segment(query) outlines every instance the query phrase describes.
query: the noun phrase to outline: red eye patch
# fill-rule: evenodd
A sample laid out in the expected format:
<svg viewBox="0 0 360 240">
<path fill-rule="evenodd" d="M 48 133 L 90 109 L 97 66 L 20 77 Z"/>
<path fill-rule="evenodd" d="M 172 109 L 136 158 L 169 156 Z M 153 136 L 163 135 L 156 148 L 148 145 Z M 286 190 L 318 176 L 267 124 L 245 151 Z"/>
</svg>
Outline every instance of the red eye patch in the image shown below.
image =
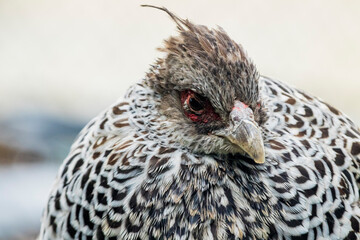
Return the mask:
<svg viewBox="0 0 360 240">
<path fill-rule="evenodd" d="M 191 120 L 194 122 L 205 123 L 221 120 L 220 116 L 215 112 L 213 107 L 208 99 L 196 93 L 191 90 L 186 90 L 181 92 L 181 101 L 185 115 Z"/>
</svg>

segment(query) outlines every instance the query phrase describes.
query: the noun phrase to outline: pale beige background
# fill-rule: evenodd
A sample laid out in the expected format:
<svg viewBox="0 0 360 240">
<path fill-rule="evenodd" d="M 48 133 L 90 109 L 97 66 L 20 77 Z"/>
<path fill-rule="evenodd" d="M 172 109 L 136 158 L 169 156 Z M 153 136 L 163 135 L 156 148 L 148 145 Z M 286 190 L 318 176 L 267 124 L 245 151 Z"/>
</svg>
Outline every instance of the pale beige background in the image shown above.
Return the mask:
<svg viewBox="0 0 360 240">
<path fill-rule="evenodd" d="M 208 26 L 221 26 L 237 41 L 243 44 L 263 75 L 275 78 L 296 86 L 324 99 L 342 110 L 360 123 L 359 93 L 360 89 L 360 49 L 359 45 L 360 29 L 360 1 L 321 0 L 315 1 L 286 1 L 282 0 L 260 1 L 226 0 L 166 1 L 80 0 L 0 0 L 0 104 L 1 116 L 6 116 L 14 112 L 26 109 L 45 109 L 62 116 L 88 120 L 123 94 L 128 86 L 142 78 L 149 66 L 159 54 L 154 49 L 161 45 L 163 39 L 176 32 L 174 24 L 164 12 L 138 6 L 143 3 L 165 6 L 180 16 Z"/>
</svg>

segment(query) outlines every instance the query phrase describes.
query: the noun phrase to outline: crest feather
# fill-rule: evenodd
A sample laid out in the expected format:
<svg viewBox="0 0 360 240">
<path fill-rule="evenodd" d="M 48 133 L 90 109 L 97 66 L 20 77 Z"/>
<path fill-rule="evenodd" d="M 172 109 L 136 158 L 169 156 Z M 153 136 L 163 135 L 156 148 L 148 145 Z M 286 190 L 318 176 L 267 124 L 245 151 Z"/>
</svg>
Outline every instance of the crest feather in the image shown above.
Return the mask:
<svg viewBox="0 0 360 240">
<path fill-rule="evenodd" d="M 176 24 L 179 29 L 179 30 L 184 31 L 189 30 L 193 30 L 192 24 L 191 24 L 189 20 L 185 19 L 182 19 L 177 16 L 169 10 L 167 9 L 168 8 L 155 6 L 153 5 L 144 4 L 140 6 L 143 7 L 148 7 L 153 8 L 166 12 Z"/>
</svg>

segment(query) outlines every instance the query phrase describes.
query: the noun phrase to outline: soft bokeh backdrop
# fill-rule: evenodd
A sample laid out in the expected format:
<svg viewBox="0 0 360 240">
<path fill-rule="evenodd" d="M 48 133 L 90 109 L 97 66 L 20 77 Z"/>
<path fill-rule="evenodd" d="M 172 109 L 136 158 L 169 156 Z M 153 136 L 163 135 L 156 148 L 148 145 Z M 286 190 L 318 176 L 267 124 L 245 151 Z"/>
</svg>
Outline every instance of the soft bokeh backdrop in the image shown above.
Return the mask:
<svg viewBox="0 0 360 240">
<path fill-rule="evenodd" d="M 198 23 L 213 27 L 220 26 L 226 30 L 231 37 L 242 44 L 255 62 L 261 74 L 284 81 L 321 98 L 343 111 L 360 125 L 360 109 L 358 103 L 360 88 L 360 27 L 360 2 L 353 0 L 346 1 L 324 0 L 313 1 L 253 0 L 197 0 L 167 1 L 163 0 L 143 1 L 108 0 L 0 0 L 0 201 L 0 238 L 20 238 L 24 236 L 35 236 L 45 199 L 61 160 L 65 157 L 72 140 L 83 125 L 124 93 L 128 86 L 142 79 L 149 66 L 159 54 L 155 49 L 161 45 L 164 38 L 176 33 L 175 25 L 166 14 L 154 9 L 139 7 L 144 3 L 167 7 L 178 15 Z"/>
</svg>

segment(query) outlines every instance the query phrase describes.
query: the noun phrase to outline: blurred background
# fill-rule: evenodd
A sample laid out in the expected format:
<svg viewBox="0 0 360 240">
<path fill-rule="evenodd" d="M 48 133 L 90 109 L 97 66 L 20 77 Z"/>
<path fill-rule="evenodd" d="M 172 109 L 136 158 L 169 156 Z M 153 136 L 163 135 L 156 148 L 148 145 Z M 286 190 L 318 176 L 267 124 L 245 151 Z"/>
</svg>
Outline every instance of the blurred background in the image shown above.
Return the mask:
<svg viewBox="0 0 360 240">
<path fill-rule="evenodd" d="M 175 26 L 166 14 L 154 9 L 139 7 L 144 3 L 167 7 L 181 17 L 212 27 L 222 26 L 232 38 L 243 45 L 258 67 L 261 74 L 286 82 L 321 98 L 348 114 L 356 123 L 360 124 L 360 109 L 357 105 L 360 91 L 360 27 L 360 2 L 353 0 L 284 1 L 280 0 L 262 1 L 227 0 L 137 1 L 111 0 L 0 0 L 0 178 L 0 239 L 30 239 L 35 237 L 38 231 L 41 213 L 59 165 L 66 155 L 73 140 L 84 124 L 122 95 L 130 85 L 142 79 L 149 66 L 159 54 L 155 49 L 161 45 L 164 38 L 177 33 Z"/>
</svg>

